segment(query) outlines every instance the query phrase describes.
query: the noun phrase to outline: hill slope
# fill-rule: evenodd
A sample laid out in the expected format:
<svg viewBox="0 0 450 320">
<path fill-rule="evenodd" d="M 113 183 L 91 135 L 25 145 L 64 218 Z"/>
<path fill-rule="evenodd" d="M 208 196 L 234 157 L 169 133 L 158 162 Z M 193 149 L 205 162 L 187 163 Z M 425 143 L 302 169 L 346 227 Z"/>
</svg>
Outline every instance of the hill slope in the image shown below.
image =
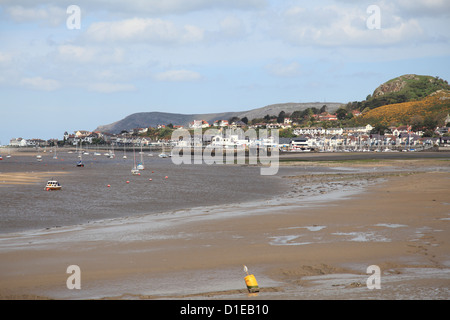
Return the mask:
<svg viewBox="0 0 450 320">
<path fill-rule="evenodd" d="M 251 119 L 262 118 L 267 115 L 272 116 L 277 116 L 282 110 L 287 114 L 291 114 L 295 111 L 302 111 L 309 108 L 315 108 L 320 109 L 323 105 L 327 105 L 328 111 L 332 113 L 336 111 L 339 107 L 343 105 L 342 103 L 332 102 L 313 102 L 309 103 L 285 103 L 269 105 L 264 107 L 243 112 L 238 115 L 240 118 L 245 117 L 251 120 Z"/>
<path fill-rule="evenodd" d="M 132 114 L 119 121 L 106 125 L 102 125 L 96 128 L 94 131 L 106 132 L 115 134 L 119 133 L 123 130 L 131 130 L 135 128 L 155 127 L 158 125 L 162 124 L 166 125 L 171 123 L 174 125 L 187 125 L 194 120 L 203 119 L 209 122 L 221 119 L 228 119 L 236 114 L 230 112 L 204 115 L 198 114 L 182 114 L 158 112 L 142 112 Z"/>
<path fill-rule="evenodd" d="M 372 109 L 386 105 L 412 101 L 419 100 L 439 90 L 450 90 L 450 86 L 447 81 L 436 77 L 412 74 L 406 74 L 390 80 L 382 84 L 375 89 L 372 95 L 369 95 L 365 101 L 348 103 L 346 108 L 353 110 L 357 109 L 361 111 Z"/>
<path fill-rule="evenodd" d="M 329 103 L 315 102 L 313 103 L 286 103 L 270 105 L 260 108 L 239 112 L 231 112 L 200 114 L 184 114 L 157 112 L 144 112 L 131 114 L 123 119 L 113 123 L 97 127 L 94 131 L 104 132 L 117 134 L 124 130 L 130 130 L 136 128 L 151 127 L 155 127 L 160 124 L 166 125 L 171 123 L 174 125 L 181 125 L 186 126 L 194 120 L 205 120 L 211 124 L 216 120 L 227 120 L 235 116 L 240 118 L 247 117 L 248 119 L 263 118 L 265 115 L 276 116 L 283 110 L 287 113 L 291 113 L 298 110 L 302 111 L 308 108 L 315 107 L 319 109 L 326 103 L 329 111 L 334 112 L 343 104 L 334 102 Z"/>
<path fill-rule="evenodd" d="M 450 87 L 446 81 L 437 77 L 428 76 L 411 74 L 407 74 L 390 80 L 379 86 L 373 93 L 373 99 L 383 96 L 396 93 L 398 95 L 402 95 L 409 100 L 423 98 L 436 91 L 442 89 L 450 90 Z"/>
<path fill-rule="evenodd" d="M 325 103 L 331 113 L 344 106 L 347 110 L 358 110 L 363 111 L 364 116 L 358 119 L 358 123 L 365 123 L 390 125 L 394 123 L 399 124 L 406 124 L 412 121 L 418 122 L 431 119 L 437 122 L 447 114 L 449 105 L 447 95 L 450 90 L 450 86 L 447 81 L 439 78 L 425 75 L 406 74 L 390 80 L 377 87 L 372 94 L 368 96 L 366 100 L 358 102 L 350 102 L 346 105 L 334 102 L 294 103 L 285 103 L 269 105 L 264 107 L 245 111 L 202 114 L 184 114 L 157 112 L 146 112 L 136 113 L 116 122 L 98 127 L 94 131 L 113 133 L 119 133 L 123 130 L 146 127 L 155 127 L 160 124 L 187 125 L 194 120 L 205 120 L 211 124 L 216 120 L 229 119 L 233 117 L 241 118 L 246 117 L 250 120 L 267 116 L 277 116 L 281 111 L 291 113 L 313 107 L 320 109 Z M 432 94 L 440 91 L 436 96 Z"/>
<path fill-rule="evenodd" d="M 387 105 L 376 108 L 364 113 L 362 117 L 358 120 L 364 123 L 376 124 L 387 127 L 393 125 L 406 124 L 415 125 L 419 127 L 428 122 L 441 126 L 445 125 L 444 120 L 450 112 L 450 91 L 446 90 L 439 90 L 422 99 L 418 100 Z"/>
</svg>

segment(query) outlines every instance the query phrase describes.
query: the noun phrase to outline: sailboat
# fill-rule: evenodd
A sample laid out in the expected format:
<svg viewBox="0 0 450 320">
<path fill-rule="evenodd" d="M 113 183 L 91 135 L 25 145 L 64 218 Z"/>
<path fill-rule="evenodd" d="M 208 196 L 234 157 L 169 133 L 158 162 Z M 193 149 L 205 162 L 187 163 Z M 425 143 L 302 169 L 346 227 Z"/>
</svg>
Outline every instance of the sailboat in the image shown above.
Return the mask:
<svg viewBox="0 0 450 320">
<path fill-rule="evenodd" d="M 57 148 L 55 145 L 55 150 L 54 154 L 53 159 L 56 159 L 54 160 L 58 159 L 57 154 Z"/>
<path fill-rule="evenodd" d="M 133 145 L 134 164 L 134 165 L 132 169 L 131 168 L 131 173 L 134 175 L 140 175 L 139 169 L 137 169 L 136 163 L 135 150 Z"/>
<path fill-rule="evenodd" d="M 38 154 L 36 156 L 37 161 L 40 162 L 42 161 L 42 155 L 40 153 L 40 149 L 38 146 Z"/>
<path fill-rule="evenodd" d="M 127 159 L 126 150 L 125 145 L 125 141 L 123 145 L 124 145 L 124 152 L 123 159 Z"/>
<path fill-rule="evenodd" d="M 162 151 L 159 155 L 160 158 L 166 158 L 169 156 L 165 153 L 164 149 L 164 145 L 163 143 L 162 150 Z"/>
<path fill-rule="evenodd" d="M 80 139 L 80 148 L 78 157 L 81 159 L 77 162 L 77 167 L 84 167 L 84 164 L 82 160 L 82 147 L 81 145 L 82 143 Z"/>
<path fill-rule="evenodd" d="M 137 165 L 137 169 L 139 170 L 143 170 L 145 169 L 144 165 L 143 156 L 142 147 L 142 143 L 141 145 L 140 160 L 141 162 Z"/>
<path fill-rule="evenodd" d="M 111 159 L 115 158 L 114 149 L 112 142 L 111 144 L 111 149 L 109 154 L 109 158 Z"/>
</svg>

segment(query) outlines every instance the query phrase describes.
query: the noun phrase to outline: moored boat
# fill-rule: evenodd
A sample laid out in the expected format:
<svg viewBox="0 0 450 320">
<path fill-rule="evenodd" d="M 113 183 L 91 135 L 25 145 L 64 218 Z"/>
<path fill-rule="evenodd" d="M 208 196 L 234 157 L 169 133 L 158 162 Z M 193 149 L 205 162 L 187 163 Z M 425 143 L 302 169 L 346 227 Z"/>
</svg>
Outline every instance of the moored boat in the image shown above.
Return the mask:
<svg viewBox="0 0 450 320">
<path fill-rule="evenodd" d="M 135 151 L 133 147 L 134 164 L 134 165 L 131 170 L 131 173 L 134 175 L 140 175 L 139 169 L 138 168 L 136 164 L 136 160 Z"/>
<path fill-rule="evenodd" d="M 58 181 L 54 180 L 49 180 L 46 185 L 45 188 L 46 192 L 47 191 L 61 190 L 62 187 Z"/>
</svg>

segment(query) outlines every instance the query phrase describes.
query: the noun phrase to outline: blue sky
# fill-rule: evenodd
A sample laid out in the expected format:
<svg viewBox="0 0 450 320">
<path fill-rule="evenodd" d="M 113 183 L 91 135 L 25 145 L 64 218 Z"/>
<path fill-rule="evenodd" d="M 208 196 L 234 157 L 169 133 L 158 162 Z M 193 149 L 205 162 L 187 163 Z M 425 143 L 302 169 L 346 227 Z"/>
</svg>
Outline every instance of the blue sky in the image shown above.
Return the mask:
<svg viewBox="0 0 450 320">
<path fill-rule="evenodd" d="M 181 113 L 203 113 L 246 110 L 284 102 L 343 102 L 362 100 L 380 84 L 399 75 L 411 73 L 437 76 L 450 81 L 450 0 L 415 0 L 367 1 L 347 0 L 313 1 L 227 0 L 134 0 L 128 1 L 80 0 L 60 1 L 0 0 L 0 143 L 7 144 L 11 138 L 62 138 L 64 131 L 93 130 L 99 125 L 111 123 L 135 112 L 158 111 Z M 66 10 L 71 4 L 80 7 L 80 29 L 68 29 L 66 22 L 70 15 Z M 366 11 L 371 4 L 378 7 L 380 16 L 378 28 L 369 28 L 367 22 L 374 18 L 373 11 Z"/>
</svg>

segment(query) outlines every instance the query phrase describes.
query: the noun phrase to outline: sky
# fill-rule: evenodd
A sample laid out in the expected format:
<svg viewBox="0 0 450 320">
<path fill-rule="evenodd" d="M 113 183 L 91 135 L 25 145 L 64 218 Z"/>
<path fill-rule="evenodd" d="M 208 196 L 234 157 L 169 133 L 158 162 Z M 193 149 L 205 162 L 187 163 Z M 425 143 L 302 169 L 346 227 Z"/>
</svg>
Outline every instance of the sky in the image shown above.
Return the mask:
<svg viewBox="0 0 450 320">
<path fill-rule="evenodd" d="M 250 110 L 272 104 L 290 102 L 347 102 L 364 100 L 381 83 L 404 74 L 419 74 L 437 76 L 450 82 L 450 0 L 339 0 L 317 1 L 227 0 L 72 0 L 68 1 L 20 0 L 0 0 L 0 144 L 8 144 L 11 138 L 61 139 L 65 131 L 93 130 L 98 126 L 115 122 L 133 113 L 155 111 L 192 114 Z"/>
</svg>

